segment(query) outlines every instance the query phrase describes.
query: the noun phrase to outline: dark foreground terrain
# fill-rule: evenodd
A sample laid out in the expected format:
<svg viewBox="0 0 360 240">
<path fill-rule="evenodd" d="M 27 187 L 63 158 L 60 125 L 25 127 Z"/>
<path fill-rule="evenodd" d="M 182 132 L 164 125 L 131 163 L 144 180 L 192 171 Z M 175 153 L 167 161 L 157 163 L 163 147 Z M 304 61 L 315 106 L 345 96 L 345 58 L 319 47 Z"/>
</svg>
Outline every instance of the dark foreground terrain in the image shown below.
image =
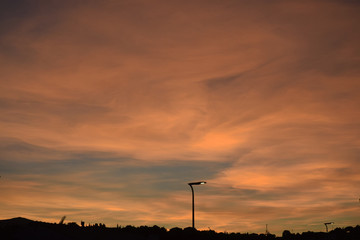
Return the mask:
<svg viewBox="0 0 360 240">
<path fill-rule="evenodd" d="M 130 226 L 113 228 L 108 228 L 103 224 L 98 224 L 86 226 L 80 226 L 75 223 L 61 224 L 54 224 L 29 220 L 24 218 L 15 218 L 7 220 L 0 220 L 0 239 L 5 240 L 40 240 L 44 239 L 49 240 L 98 240 L 96 239 L 107 240 L 109 239 L 128 240 L 196 240 L 264 240 L 277 239 L 296 240 L 360 240 L 360 226 L 341 228 L 336 228 L 328 233 L 318 232 L 305 232 L 301 234 L 293 234 L 286 230 L 283 233 L 279 238 L 272 234 L 254 234 L 228 233 L 216 232 L 211 230 L 205 231 L 200 231 L 190 228 L 180 229 L 182 228 L 173 228 L 169 230 L 157 226 L 149 227 L 145 226 L 137 227 Z"/>
</svg>

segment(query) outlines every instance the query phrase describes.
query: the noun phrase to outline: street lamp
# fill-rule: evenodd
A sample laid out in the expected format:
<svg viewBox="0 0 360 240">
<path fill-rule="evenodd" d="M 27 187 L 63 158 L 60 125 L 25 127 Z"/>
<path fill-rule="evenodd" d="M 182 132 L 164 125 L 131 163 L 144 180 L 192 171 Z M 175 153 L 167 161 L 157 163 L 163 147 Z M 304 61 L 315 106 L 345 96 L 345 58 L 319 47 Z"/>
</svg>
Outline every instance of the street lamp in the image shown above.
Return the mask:
<svg viewBox="0 0 360 240">
<path fill-rule="evenodd" d="M 192 193 L 192 228 L 195 228 L 194 219 L 194 190 L 192 186 L 195 185 L 202 185 L 207 183 L 205 181 L 202 181 L 198 182 L 192 182 L 187 184 L 191 187 Z"/>
<path fill-rule="evenodd" d="M 326 232 L 328 232 L 328 225 L 334 224 L 334 222 L 326 222 L 328 223 L 324 223 L 324 224 L 326 228 Z"/>
</svg>

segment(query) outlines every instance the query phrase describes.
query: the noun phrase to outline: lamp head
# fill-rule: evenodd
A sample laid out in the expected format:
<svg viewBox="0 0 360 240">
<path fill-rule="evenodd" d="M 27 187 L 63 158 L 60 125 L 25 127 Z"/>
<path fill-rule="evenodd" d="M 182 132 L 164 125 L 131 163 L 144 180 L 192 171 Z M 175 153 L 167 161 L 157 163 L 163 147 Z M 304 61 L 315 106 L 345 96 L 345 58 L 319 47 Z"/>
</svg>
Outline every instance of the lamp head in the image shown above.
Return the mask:
<svg viewBox="0 0 360 240">
<path fill-rule="evenodd" d="M 193 182 L 187 184 L 189 185 L 202 185 L 207 183 L 205 181 L 201 181 L 199 182 Z"/>
</svg>

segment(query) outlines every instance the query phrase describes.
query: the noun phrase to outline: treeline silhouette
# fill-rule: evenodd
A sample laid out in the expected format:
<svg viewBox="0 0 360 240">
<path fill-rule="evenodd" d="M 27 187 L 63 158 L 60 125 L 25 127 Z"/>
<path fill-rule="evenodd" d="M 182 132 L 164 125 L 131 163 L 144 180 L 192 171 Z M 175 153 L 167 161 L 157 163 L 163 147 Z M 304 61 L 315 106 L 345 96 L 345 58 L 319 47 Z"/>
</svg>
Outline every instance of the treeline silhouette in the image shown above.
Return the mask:
<svg viewBox="0 0 360 240">
<path fill-rule="evenodd" d="M 135 227 L 130 225 L 123 227 L 109 228 L 102 224 L 85 225 L 83 221 L 80 226 L 75 222 L 64 224 L 56 224 L 34 221 L 23 218 L 16 218 L 7 220 L 0 220 L 0 239 L 9 240 L 40 240 L 44 239 L 59 240 L 95 240 L 99 239 L 104 240 L 158 240 L 246 240 L 270 240 L 274 239 L 295 240 L 360 240 L 360 226 L 341 228 L 337 228 L 327 233 L 323 232 L 306 232 L 294 234 L 287 230 L 284 230 L 282 236 L 276 236 L 272 234 L 238 233 L 216 232 L 212 230 L 199 231 L 190 227 L 184 229 L 175 227 L 169 230 L 155 225 L 151 227 L 145 226 Z"/>
</svg>

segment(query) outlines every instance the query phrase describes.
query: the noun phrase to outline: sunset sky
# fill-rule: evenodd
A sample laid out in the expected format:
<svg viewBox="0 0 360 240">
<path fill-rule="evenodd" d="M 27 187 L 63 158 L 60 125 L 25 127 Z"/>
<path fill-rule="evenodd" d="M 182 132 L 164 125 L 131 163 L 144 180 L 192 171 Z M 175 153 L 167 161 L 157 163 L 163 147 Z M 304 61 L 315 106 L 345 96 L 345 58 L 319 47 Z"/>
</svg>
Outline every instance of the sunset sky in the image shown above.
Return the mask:
<svg viewBox="0 0 360 240">
<path fill-rule="evenodd" d="M 66 222 L 104 223 L 111 227 L 118 225 L 181 227 L 191 227 L 191 190 L 187 182 L 205 180 L 207 185 L 195 186 L 196 228 L 219 231 L 264 233 L 267 223 L 270 232 L 280 234 L 286 229 L 294 232 L 325 231 L 324 222 L 335 222 L 331 228 L 360 225 L 360 0 L 285 0 L 281 1 L 255 0 L 70 0 L 1 0 L 0 8 L 0 220 L 21 216 L 38 221 L 57 222 L 66 214 Z"/>
</svg>

